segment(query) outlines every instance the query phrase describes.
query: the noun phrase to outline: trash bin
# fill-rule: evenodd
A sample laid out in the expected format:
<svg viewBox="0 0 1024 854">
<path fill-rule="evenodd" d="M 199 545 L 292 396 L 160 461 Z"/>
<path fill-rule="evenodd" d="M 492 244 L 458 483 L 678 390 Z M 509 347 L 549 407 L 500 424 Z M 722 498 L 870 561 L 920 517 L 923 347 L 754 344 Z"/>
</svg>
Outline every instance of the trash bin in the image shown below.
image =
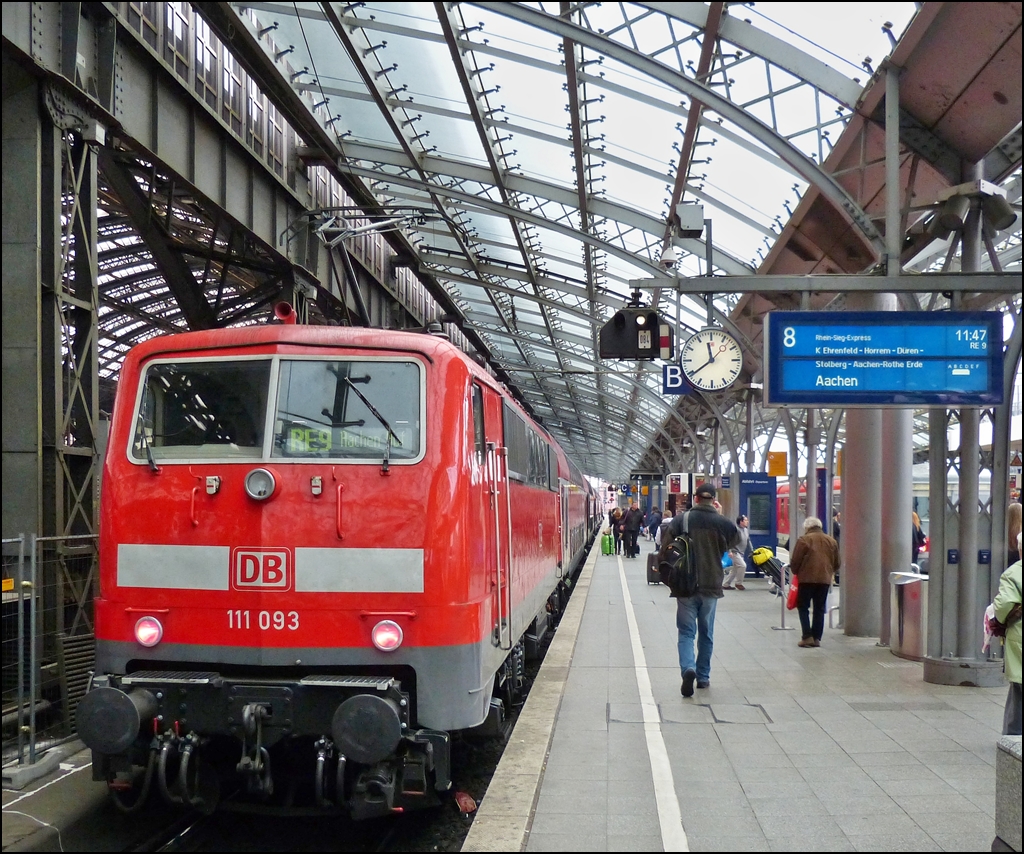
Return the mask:
<svg viewBox="0 0 1024 854">
<path fill-rule="evenodd" d="M 909 572 L 891 572 L 889 577 L 891 590 L 890 611 L 890 650 L 894 655 L 915 660 L 921 660 L 927 652 L 927 632 L 928 614 L 927 605 L 928 575 Z"/>
</svg>

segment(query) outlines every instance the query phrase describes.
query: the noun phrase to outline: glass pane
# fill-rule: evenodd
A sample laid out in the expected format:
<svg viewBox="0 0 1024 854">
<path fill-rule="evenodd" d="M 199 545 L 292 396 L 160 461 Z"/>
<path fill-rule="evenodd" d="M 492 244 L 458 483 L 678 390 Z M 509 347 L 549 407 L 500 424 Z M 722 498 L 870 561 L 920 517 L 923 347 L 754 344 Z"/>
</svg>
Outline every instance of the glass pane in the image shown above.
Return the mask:
<svg viewBox="0 0 1024 854">
<path fill-rule="evenodd" d="M 414 459 L 419 456 L 421 444 L 420 404 L 420 365 L 413 361 L 379 360 L 297 360 L 282 362 L 272 456 L 381 460 L 386 456 L 392 460 Z"/>
<path fill-rule="evenodd" d="M 748 507 L 747 512 L 750 532 L 759 535 L 768 535 L 771 531 L 771 507 L 772 497 L 766 494 L 751 494 L 748 498 Z"/>
<path fill-rule="evenodd" d="M 231 361 L 194 361 L 154 364 L 147 369 L 132 448 L 132 457 L 144 462 L 149 456 L 161 460 L 202 457 L 233 457 L 260 458 L 262 450 L 270 370 L 270 360 Z"/>
</svg>

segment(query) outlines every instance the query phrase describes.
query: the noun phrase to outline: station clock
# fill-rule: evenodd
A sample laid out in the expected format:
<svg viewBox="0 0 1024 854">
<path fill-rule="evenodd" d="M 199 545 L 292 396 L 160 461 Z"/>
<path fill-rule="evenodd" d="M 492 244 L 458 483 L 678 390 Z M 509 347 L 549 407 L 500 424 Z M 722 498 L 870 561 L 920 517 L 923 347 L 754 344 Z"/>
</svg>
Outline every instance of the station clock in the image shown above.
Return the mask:
<svg viewBox="0 0 1024 854">
<path fill-rule="evenodd" d="M 729 333 L 720 327 L 706 327 L 693 334 L 682 346 L 680 360 L 681 369 L 688 382 L 695 388 L 702 391 L 721 391 L 732 385 L 739 377 L 743 365 L 742 350 L 738 341 Z"/>
</svg>

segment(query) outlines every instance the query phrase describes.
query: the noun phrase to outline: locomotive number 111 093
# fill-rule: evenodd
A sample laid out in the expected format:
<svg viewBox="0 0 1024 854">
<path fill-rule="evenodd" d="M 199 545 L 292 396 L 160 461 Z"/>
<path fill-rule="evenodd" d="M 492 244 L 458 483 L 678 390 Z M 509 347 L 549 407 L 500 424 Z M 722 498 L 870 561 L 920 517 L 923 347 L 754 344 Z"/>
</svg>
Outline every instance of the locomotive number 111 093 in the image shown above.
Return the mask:
<svg viewBox="0 0 1024 854">
<path fill-rule="evenodd" d="M 247 630 L 255 627 L 261 630 L 297 630 L 299 626 L 299 615 L 297 611 L 265 611 L 253 612 L 241 609 L 234 609 L 227 612 L 229 629 L 238 629 Z"/>
</svg>

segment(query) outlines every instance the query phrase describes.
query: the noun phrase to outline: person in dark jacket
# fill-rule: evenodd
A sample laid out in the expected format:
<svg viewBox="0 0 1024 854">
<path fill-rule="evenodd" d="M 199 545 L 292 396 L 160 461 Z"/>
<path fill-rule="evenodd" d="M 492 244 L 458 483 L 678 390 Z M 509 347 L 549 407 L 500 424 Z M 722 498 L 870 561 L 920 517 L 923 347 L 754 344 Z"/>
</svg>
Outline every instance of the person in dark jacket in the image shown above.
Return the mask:
<svg viewBox="0 0 1024 854">
<path fill-rule="evenodd" d="M 609 523 L 614 541 L 615 553 L 617 555 L 621 553 L 624 535 L 623 522 L 623 513 L 622 509 L 618 507 L 614 507 L 609 512 Z"/>
<path fill-rule="evenodd" d="M 823 633 L 827 596 L 840 565 L 839 547 L 834 538 L 824 533 L 820 519 L 808 516 L 804 522 L 804 535 L 797 540 L 790 558 L 790 569 L 798 579 L 797 596 L 797 608 L 802 630 L 802 638 L 797 644 L 801 647 L 819 647 Z M 812 603 L 814 607 L 813 622 L 809 613 Z"/>
<path fill-rule="evenodd" d="M 695 681 L 697 688 L 709 688 L 713 645 L 714 623 L 717 601 L 724 596 L 722 558 L 726 551 L 739 543 L 738 527 L 715 509 L 716 489 L 711 483 L 703 483 L 696 488 L 694 507 L 683 513 L 677 513 L 663 533 L 659 561 L 666 556 L 668 545 L 687 528 L 691 537 L 698 577 L 698 592 L 695 596 L 677 598 L 678 655 L 682 677 L 681 693 L 685 698 L 693 695 Z M 696 640 L 696 657 L 693 649 Z"/>
<path fill-rule="evenodd" d="M 655 505 L 649 513 L 647 518 L 648 534 L 650 539 L 654 540 L 662 521 L 662 513 L 659 507 Z"/>
<path fill-rule="evenodd" d="M 638 536 L 643 523 L 644 515 L 639 506 L 630 498 L 630 503 L 622 519 L 624 526 L 624 553 L 627 558 L 636 558 L 639 554 Z"/>
</svg>

